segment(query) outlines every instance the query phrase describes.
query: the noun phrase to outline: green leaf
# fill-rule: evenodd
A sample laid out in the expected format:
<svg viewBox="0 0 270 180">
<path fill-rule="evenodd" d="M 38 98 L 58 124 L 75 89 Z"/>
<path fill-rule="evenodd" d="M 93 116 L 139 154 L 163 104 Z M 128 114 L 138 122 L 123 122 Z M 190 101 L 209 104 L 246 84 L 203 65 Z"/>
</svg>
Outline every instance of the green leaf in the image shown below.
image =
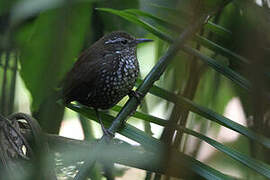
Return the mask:
<svg viewBox="0 0 270 180">
<path fill-rule="evenodd" d="M 154 86 L 148 91 L 152 94 L 171 102 L 177 103 L 182 106 L 183 106 L 189 110 L 200 115 L 205 118 L 215 122 L 219 124 L 235 131 L 255 141 L 256 142 L 261 144 L 268 148 L 270 148 L 270 139 L 258 134 L 251 130 L 217 113 L 205 107 L 199 105 L 186 98 L 181 96 L 177 96 L 174 94 L 170 92 L 160 88 L 156 86 Z M 165 125 L 165 120 L 163 120 L 159 118 L 151 117 L 143 115 L 138 116 L 138 117 L 145 120 L 149 120 L 151 122 L 156 123 L 160 125 Z M 140 82 L 141 81 L 137 81 L 137 87 Z"/>
<path fill-rule="evenodd" d="M 137 16 L 141 16 L 144 17 L 149 18 L 156 21 L 158 23 L 170 29 L 180 31 L 178 30 L 183 30 L 183 27 L 180 27 L 180 25 L 178 21 L 177 24 L 161 18 L 162 17 L 158 17 L 146 12 L 142 11 L 138 9 L 125 9 L 124 12 L 129 12 L 127 13 L 133 14 Z M 210 21 L 206 23 L 205 28 L 210 30 L 210 31 L 220 35 L 221 36 L 226 38 L 230 37 L 232 33 L 228 30 L 224 28 L 221 26 L 217 25 Z M 171 13 L 173 11 L 171 11 L 167 13 Z M 178 16 L 180 15 L 178 14 L 177 14 Z"/>
<path fill-rule="evenodd" d="M 221 46 L 212 41 L 211 41 L 204 37 L 197 35 L 195 37 L 196 42 L 197 42 L 213 51 L 216 53 L 220 54 L 230 59 L 232 59 L 238 62 L 239 63 L 244 63 L 246 65 L 250 63 L 247 59 Z"/>
<path fill-rule="evenodd" d="M 45 0 L 47 1 L 41 0 L 21 0 L 14 5 L 11 11 L 11 16 L 10 20 L 12 25 L 15 25 L 28 18 L 30 18 L 48 10 L 63 7 L 67 7 L 67 2 L 64 0 Z M 76 1 L 72 0 L 68 3 L 72 4 L 76 3 L 80 3 L 89 1 L 90 2 L 94 2 L 98 0 L 78 0 Z"/>
<path fill-rule="evenodd" d="M 205 63 L 214 69 L 218 72 L 222 74 L 243 88 L 249 91 L 251 87 L 251 85 L 249 81 L 245 78 L 228 67 L 218 62 L 212 58 L 201 53 L 197 50 L 193 48 L 189 48 L 188 46 L 185 46 L 183 49 L 186 53 L 191 54 L 200 59 Z"/>
<path fill-rule="evenodd" d="M 143 11 L 136 9 L 116 10 L 104 8 L 100 8 L 97 10 L 101 10 L 109 12 L 122 17 L 137 24 L 139 20 L 141 26 L 144 22 L 145 23 L 143 27 L 148 30 L 150 32 L 156 35 L 161 38 L 162 37 L 166 37 L 162 39 L 170 42 L 173 39 L 165 36 L 167 35 L 164 35 L 164 29 L 170 29 L 174 30 L 174 29 L 178 32 L 183 30 L 183 28 L 179 27 L 179 25 L 169 22 L 158 17 Z M 198 35 L 197 34 L 194 38 L 197 42 L 210 49 L 215 52 L 220 54 L 231 59 L 231 58 L 237 61 L 238 62 L 248 64 L 249 62 L 247 59 L 223 47 L 222 47 L 214 42 L 209 40 L 202 36 Z M 163 32 L 162 36 L 158 36 L 162 34 L 152 31 L 149 28 L 147 29 L 147 25 L 151 26 L 151 25 L 142 20 L 140 20 L 137 16 L 140 16 L 149 18 L 166 27 L 164 28 L 159 28 L 159 30 L 156 26 L 156 30 Z M 211 27 L 210 30 L 217 33 L 222 34 L 226 34 L 228 37 L 232 33 L 228 30 L 211 22 L 208 22 L 205 26 L 205 28 L 210 27 Z M 127 13 L 128 13 L 135 16 L 131 17 L 130 15 L 128 19 L 127 18 L 128 14 Z M 122 12 L 128 12 L 124 13 Z"/>
<path fill-rule="evenodd" d="M 243 154 L 222 144 L 212 139 L 194 131 L 190 130 L 186 128 L 179 128 L 179 130 L 181 130 L 186 133 L 194 136 L 206 142 L 217 149 L 226 154 L 232 158 L 240 162 L 250 168 L 254 170 L 268 178 L 270 178 L 270 166 L 262 162 L 247 156 Z"/>
<path fill-rule="evenodd" d="M 231 37 L 232 33 L 231 31 L 225 28 L 210 21 L 208 21 L 208 22 L 205 26 L 206 28 L 210 30 L 210 31 L 215 33 L 221 36 L 226 37 Z"/>
<path fill-rule="evenodd" d="M 236 160 L 242 163 L 248 167 L 269 178 L 270 178 L 270 167 L 266 164 L 262 162 L 256 160 L 238 152 L 239 151 L 234 150 L 223 145 L 214 140 L 194 131 L 190 130 L 189 129 L 180 127 L 180 128 L 175 127 L 171 127 L 179 131 L 182 131 L 186 133 L 194 136 L 206 142 L 217 149 L 231 157 Z M 133 117 L 139 118 L 139 119 L 154 123 L 162 126 L 166 126 L 168 125 L 168 121 L 163 119 L 139 112 L 136 111 Z M 112 110 L 118 111 L 122 108 L 119 106 L 115 106 Z"/>
<path fill-rule="evenodd" d="M 249 64 L 249 61 L 245 58 L 219 45 L 209 40 L 202 36 L 198 35 L 197 34 L 194 38 L 197 42 L 210 49 L 216 53 L 218 53 L 226 57 L 231 58 L 232 58 L 238 62 Z M 150 19 L 154 20 L 167 28 L 178 31 L 182 31 L 184 29 L 178 25 L 162 19 L 158 17 L 143 11 L 136 9 L 127 9 L 122 11 L 127 12 L 131 14 L 138 15 L 144 17 L 150 18 Z M 209 28 L 211 31 L 221 35 L 221 34 L 227 37 L 231 37 L 229 36 L 233 34 L 230 31 L 224 28 L 209 21 L 205 26 L 204 28 Z"/>
<path fill-rule="evenodd" d="M 207 179 L 233 179 L 226 175 L 225 175 L 218 171 L 208 166 L 193 158 L 181 153 L 174 151 L 173 150 L 174 156 L 173 154 L 174 160 L 173 159 L 174 163 L 179 168 L 184 165 L 186 168 L 190 168 L 190 169 L 203 177 Z M 124 124 L 126 125 L 118 132 L 121 134 L 139 143 L 148 150 L 150 150 L 150 152 L 154 152 L 155 154 L 159 154 L 164 151 L 163 150 L 164 145 L 158 140 L 148 135 L 142 131 L 128 124 Z M 69 104 L 67 107 L 81 114 L 88 118 L 98 121 L 94 110 L 90 109 L 86 107 L 77 105 Z M 108 127 L 111 123 L 113 121 L 114 117 L 104 113 L 100 112 L 102 120 L 105 126 Z"/>
<path fill-rule="evenodd" d="M 154 123 L 161 126 L 166 126 L 168 123 L 168 121 L 154 116 L 152 116 L 148 114 L 136 111 L 132 116 L 133 117 L 138 118 L 138 119 L 153 123 Z M 120 111 L 122 107 L 118 105 L 115 106 L 111 109 L 117 112 L 119 112 Z"/>
<path fill-rule="evenodd" d="M 128 124 L 125 125 L 125 126 L 119 133 L 139 143 L 148 148 L 152 151 L 156 151 L 156 150 L 155 146 L 159 144 L 160 144 L 159 140 L 153 138 L 142 131 L 141 131 L 134 127 Z M 77 112 L 86 117 L 96 121 L 97 123 L 98 121 L 95 111 L 86 107 L 81 105 L 77 105 L 69 104 L 67 107 Z M 114 118 L 113 116 L 100 112 L 99 112 L 101 116 L 102 122 L 103 122 L 105 127 L 109 127 L 112 122 Z"/>
<path fill-rule="evenodd" d="M 20 1 L 16 4 L 13 6 L 11 14 L 11 22 L 12 24 L 16 24 L 21 21 L 30 17 L 36 15 L 41 12 L 43 12 L 46 10 L 55 8 L 60 7 L 60 6 L 65 4 L 65 1 L 63 0 L 45 0 L 47 1 L 39 0 L 23 0 L 21 1 Z"/>
<path fill-rule="evenodd" d="M 124 18 L 125 19 L 134 23 L 141 26 L 153 34 L 162 39 L 166 39 L 166 41 L 172 42 L 172 38 L 167 35 L 160 30 L 146 22 L 141 20 L 135 16 L 129 13 L 123 11 L 111 9 L 109 8 L 95 8 L 100 11 L 109 12 L 113 14 L 117 15 Z"/>
<path fill-rule="evenodd" d="M 171 7 L 162 6 L 158 5 L 153 5 L 153 7 L 159 11 L 164 12 L 165 15 L 168 14 L 173 16 L 173 20 L 170 21 L 176 21 L 180 19 L 182 19 L 181 20 L 178 26 L 182 23 L 183 20 L 187 21 L 186 20 L 191 18 L 193 14 L 189 11 L 185 7 L 178 9 Z M 224 38 L 229 38 L 232 34 L 233 33 L 229 30 L 225 28 L 210 21 L 208 21 L 205 26 L 208 30 L 215 33 Z M 166 22 L 169 22 L 165 16 L 162 20 Z M 160 19 L 162 18 L 157 17 Z"/>
<path fill-rule="evenodd" d="M 131 24 L 127 21 L 124 19 L 120 19 L 116 16 L 112 16 L 111 14 L 107 13 L 93 12 L 98 16 L 95 16 L 94 21 L 97 22 L 95 25 L 93 29 L 99 28 L 97 33 L 101 35 L 107 32 L 111 32 L 117 30 L 124 30 L 130 33 L 131 34 L 135 34 L 139 35 L 140 33 L 139 26 L 136 26 L 136 24 Z M 120 9 L 139 8 L 140 6 L 140 0 L 134 0 L 130 1 L 124 0 L 108 0 L 110 1 L 104 0 L 99 0 L 97 1 L 99 2 L 94 4 L 95 7 L 99 7 L 115 9 Z M 98 26 L 101 25 L 100 27 Z"/>
<path fill-rule="evenodd" d="M 61 8 L 42 13 L 32 24 L 24 26 L 17 30 L 16 39 L 17 44 L 21 47 L 21 54 L 20 59 L 21 69 L 20 73 L 26 85 L 32 96 L 32 107 L 35 111 L 44 100 L 44 99 L 48 97 L 54 88 L 58 86 L 59 82 L 70 67 L 80 51 L 83 44 L 85 34 L 87 31 L 89 26 L 90 12 L 88 8 L 90 4 L 79 3 L 71 7 Z"/>
<path fill-rule="evenodd" d="M 228 78 L 235 82 L 242 87 L 248 90 L 250 89 L 250 85 L 248 81 L 243 77 L 234 71 L 227 67 L 221 64 L 209 57 L 203 54 L 197 50 L 193 48 L 187 47 L 189 46 L 184 46 L 183 50 L 187 53 L 193 55 L 202 60 L 217 71 L 221 73 Z M 142 20 L 141 20 L 136 16 L 127 12 L 123 11 L 106 8 L 98 8 L 97 10 L 108 12 L 112 13 L 128 20 L 136 24 L 141 26 L 158 37 L 168 42 L 174 42 L 173 38 L 169 36 L 161 30 L 153 26 Z M 216 50 L 218 49 L 223 52 L 224 48 L 222 48 L 214 43 L 204 38 L 200 37 L 200 41 L 205 45 Z M 246 60 L 242 58 L 243 59 L 239 59 L 239 61 L 246 61 Z M 230 57 L 231 57 L 236 54 L 231 54 Z M 231 51 L 227 50 L 226 50 L 227 53 Z"/>
</svg>

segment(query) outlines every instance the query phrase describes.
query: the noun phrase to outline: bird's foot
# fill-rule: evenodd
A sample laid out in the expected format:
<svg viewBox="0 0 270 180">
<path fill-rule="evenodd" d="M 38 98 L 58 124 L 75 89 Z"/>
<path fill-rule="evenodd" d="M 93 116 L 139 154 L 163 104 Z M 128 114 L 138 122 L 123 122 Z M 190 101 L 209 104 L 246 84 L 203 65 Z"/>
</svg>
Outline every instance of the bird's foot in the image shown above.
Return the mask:
<svg viewBox="0 0 270 180">
<path fill-rule="evenodd" d="M 96 115 L 98 119 L 102 129 L 103 133 L 103 136 L 104 134 L 107 138 L 105 139 L 111 139 L 116 135 L 108 129 L 106 129 L 101 119 L 101 117 L 97 109 L 95 109 Z"/>
<path fill-rule="evenodd" d="M 105 128 L 103 124 L 104 123 L 101 123 L 101 127 L 103 132 L 103 136 L 104 135 L 110 138 L 111 139 L 116 135 L 108 129 Z"/>
<path fill-rule="evenodd" d="M 135 99 L 136 99 L 138 104 L 142 104 L 141 103 L 143 97 L 143 94 L 141 92 L 137 91 L 135 91 L 131 90 L 128 95 L 130 98 L 135 97 Z"/>
</svg>

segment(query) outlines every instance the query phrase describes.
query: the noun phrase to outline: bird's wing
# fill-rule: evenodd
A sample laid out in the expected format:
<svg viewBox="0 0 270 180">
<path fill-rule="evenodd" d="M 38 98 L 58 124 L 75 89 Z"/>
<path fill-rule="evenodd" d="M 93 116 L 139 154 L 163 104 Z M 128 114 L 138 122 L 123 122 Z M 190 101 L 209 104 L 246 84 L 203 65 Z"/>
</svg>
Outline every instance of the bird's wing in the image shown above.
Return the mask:
<svg viewBox="0 0 270 180">
<path fill-rule="evenodd" d="M 77 96 L 87 96 L 87 94 L 97 87 L 99 73 L 104 69 L 107 69 L 107 71 L 110 71 L 112 67 L 108 63 L 110 60 L 102 55 L 100 56 L 95 55 L 88 51 L 82 53 L 78 60 L 74 65 L 74 66 L 71 70 L 67 75 L 65 79 L 63 89 L 63 94 L 64 100 L 67 104 L 68 103 L 74 100 L 77 100 Z"/>
</svg>

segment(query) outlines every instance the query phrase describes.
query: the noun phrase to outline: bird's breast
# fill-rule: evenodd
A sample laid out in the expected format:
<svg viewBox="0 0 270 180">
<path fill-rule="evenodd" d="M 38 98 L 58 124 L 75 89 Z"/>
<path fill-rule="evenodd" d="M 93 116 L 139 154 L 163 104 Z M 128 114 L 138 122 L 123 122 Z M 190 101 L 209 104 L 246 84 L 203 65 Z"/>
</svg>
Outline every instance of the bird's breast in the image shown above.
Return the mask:
<svg viewBox="0 0 270 180">
<path fill-rule="evenodd" d="M 111 61 L 111 64 L 112 63 L 110 67 L 115 67 L 111 69 L 109 69 L 105 68 L 100 71 L 100 76 L 97 88 L 95 92 L 92 97 L 89 97 L 89 100 L 94 101 L 95 104 L 99 104 L 99 108 L 104 109 L 105 109 L 109 108 L 117 103 L 125 96 L 130 92 L 134 86 L 139 72 L 139 68 L 138 63 L 136 56 L 131 55 L 130 57 L 123 56 L 116 60 Z"/>
</svg>

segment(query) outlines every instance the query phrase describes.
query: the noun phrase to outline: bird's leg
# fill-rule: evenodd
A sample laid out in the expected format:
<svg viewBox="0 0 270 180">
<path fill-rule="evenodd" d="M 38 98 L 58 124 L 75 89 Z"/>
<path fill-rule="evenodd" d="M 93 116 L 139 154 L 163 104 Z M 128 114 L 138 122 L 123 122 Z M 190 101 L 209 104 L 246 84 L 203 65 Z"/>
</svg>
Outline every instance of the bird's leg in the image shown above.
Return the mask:
<svg viewBox="0 0 270 180">
<path fill-rule="evenodd" d="M 104 134 L 107 136 L 114 137 L 114 133 L 113 133 L 109 130 L 105 128 L 104 124 L 102 122 L 101 117 L 99 113 L 98 109 L 95 108 L 96 115 L 101 126 L 103 133 Z"/>
<path fill-rule="evenodd" d="M 141 104 L 141 102 L 143 95 L 141 92 L 137 91 L 135 91 L 131 90 L 128 94 L 129 98 L 134 97 L 136 98 L 138 104 Z"/>
</svg>

